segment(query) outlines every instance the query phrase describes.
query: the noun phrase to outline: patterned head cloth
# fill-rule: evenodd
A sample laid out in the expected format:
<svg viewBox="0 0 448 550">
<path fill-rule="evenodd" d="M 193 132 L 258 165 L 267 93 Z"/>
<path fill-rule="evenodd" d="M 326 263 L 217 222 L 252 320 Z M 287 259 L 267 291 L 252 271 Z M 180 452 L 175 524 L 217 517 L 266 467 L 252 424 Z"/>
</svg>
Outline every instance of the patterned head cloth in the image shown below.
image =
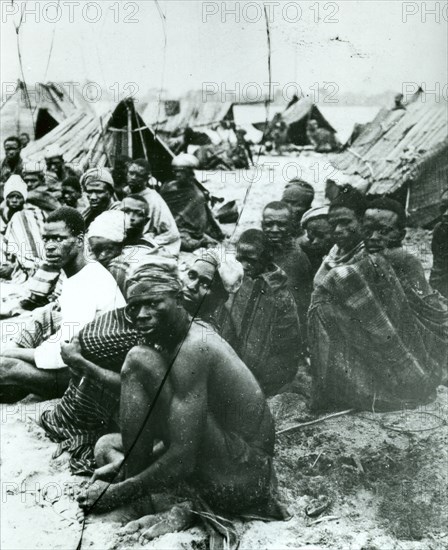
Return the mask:
<svg viewBox="0 0 448 550">
<path fill-rule="evenodd" d="M 18 175 L 11 175 L 5 184 L 4 189 L 4 197 L 7 198 L 9 194 L 13 192 L 17 192 L 21 194 L 26 201 L 28 195 L 26 182 Z"/>
<path fill-rule="evenodd" d="M 91 168 L 84 173 L 81 179 L 81 187 L 85 190 L 87 184 L 95 182 L 101 182 L 106 184 L 109 188 L 112 194 L 114 191 L 114 182 L 110 171 L 105 168 Z"/>
<path fill-rule="evenodd" d="M 147 258 L 136 267 L 131 274 L 126 286 L 127 299 L 129 304 L 145 295 L 169 293 L 177 293 L 181 291 L 182 286 L 179 278 L 177 260 L 170 256 L 154 255 Z"/>
<path fill-rule="evenodd" d="M 309 210 L 304 214 L 301 220 L 301 225 L 305 230 L 306 226 L 310 221 L 322 218 L 328 218 L 329 206 L 322 206 L 320 207 L 316 207 Z"/>
<path fill-rule="evenodd" d="M 104 212 L 97 217 L 91 224 L 88 231 L 88 238 L 95 237 L 100 237 L 116 243 L 123 243 L 126 237 L 125 224 L 125 216 L 124 212 L 116 210 L 113 210 Z"/>
</svg>

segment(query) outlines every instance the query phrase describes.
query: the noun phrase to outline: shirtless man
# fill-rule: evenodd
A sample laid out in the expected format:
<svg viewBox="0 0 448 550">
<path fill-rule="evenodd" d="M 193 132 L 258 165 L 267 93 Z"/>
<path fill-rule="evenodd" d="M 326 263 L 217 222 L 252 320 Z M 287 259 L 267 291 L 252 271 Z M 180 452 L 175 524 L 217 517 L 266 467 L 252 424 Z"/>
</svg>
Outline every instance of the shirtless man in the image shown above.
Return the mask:
<svg viewBox="0 0 448 550">
<path fill-rule="evenodd" d="M 137 268 L 127 289 L 128 313 L 135 326 L 144 336 L 146 344 L 134 347 L 128 354 L 121 372 L 121 403 L 120 407 L 121 433 L 104 436 L 97 444 L 95 451 L 97 465 L 101 468 L 124 455 L 124 480 L 108 486 L 98 480 L 78 498 L 79 506 L 88 512 L 101 512 L 152 494 L 175 489 L 182 483 L 187 484 L 214 508 L 234 513 L 253 512 L 263 513 L 271 501 L 272 460 L 274 449 L 274 423 L 262 392 L 254 377 L 232 349 L 208 325 L 192 320 L 182 306 L 181 286 L 174 270 L 148 263 Z M 154 516 L 148 516 L 134 523 L 135 530 L 155 525 Z M 163 451 L 154 452 L 156 441 L 163 441 Z"/>
</svg>

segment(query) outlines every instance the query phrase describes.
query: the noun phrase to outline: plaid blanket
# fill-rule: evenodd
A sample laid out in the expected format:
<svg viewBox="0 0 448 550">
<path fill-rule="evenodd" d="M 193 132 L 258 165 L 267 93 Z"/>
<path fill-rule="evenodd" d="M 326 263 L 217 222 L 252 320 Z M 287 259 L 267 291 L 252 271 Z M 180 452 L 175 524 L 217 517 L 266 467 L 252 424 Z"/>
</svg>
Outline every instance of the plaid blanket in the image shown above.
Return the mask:
<svg viewBox="0 0 448 550">
<path fill-rule="evenodd" d="M 366 254 L 363 258 L 351 265 L 340 266 L 332 269 L 314 291 L 309 316 L 309 324 L 313 381 L 313 400 L 315 408 L 326 408 L 395 409 L 428 401 L 446 371 L 448 344 L 448 310 L 446 302 L 434 299 L 433 295 L 426 295 L 411 278 L 398 278 L 400 262 L 394 258 Z"/>
</svg>

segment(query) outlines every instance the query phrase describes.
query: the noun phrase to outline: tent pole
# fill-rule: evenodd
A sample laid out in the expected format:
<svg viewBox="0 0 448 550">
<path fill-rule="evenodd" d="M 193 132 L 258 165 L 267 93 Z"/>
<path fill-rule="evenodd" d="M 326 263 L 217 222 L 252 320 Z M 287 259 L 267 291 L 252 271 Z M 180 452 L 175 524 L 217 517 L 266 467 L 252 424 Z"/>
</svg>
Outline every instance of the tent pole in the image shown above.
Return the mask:
<svg viewBox="0 0 448 550">
<path fill-rule="evenodd" d="M 132 132 L 132 114 L 129 105 L 127 105 L 127 118 L 128 140 L 128 157 L 132 159 L 133 157 L 133 145 L 132 141 L 133 137 Z"/>
</svg>

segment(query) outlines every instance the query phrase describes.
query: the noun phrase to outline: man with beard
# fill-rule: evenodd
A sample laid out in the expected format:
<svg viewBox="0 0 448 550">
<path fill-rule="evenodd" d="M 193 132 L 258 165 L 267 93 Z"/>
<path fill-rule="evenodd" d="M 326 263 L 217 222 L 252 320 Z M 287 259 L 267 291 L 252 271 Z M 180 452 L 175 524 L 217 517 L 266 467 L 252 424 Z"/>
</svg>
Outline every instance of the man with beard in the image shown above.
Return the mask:
<svg viewBox="0 0 448 550">
<path fill-rule="evenodd" d="M 5 183 L 11 175 L 21 175 L 23 164 L 21 157 L 21 143 L 19 138 L 15 136 L 12 136 L 5 139 L 3 145 L 4 145 L 5 157 L 1 165 L 0 172 L 0 184 Z M 0 191 L 2 191 L 3 185 L 1 185 Z M 0 198 L 4 195 L 0 192 Z"/>
<path fill-rule="evenodd" d="M 180 249 L 180 236 L 176 223 L 170 210 L 164 200 L 158 192 L 148 186 L 151 173 L 151 169 L 149 163 L 142 158 L 129 162 L 127 174 L 128 187 L 124 189 L 125 193 L 134 197 L 132 209 L 128 201 L 126 208 L 128 211 L 142 208 L 141 203 L 137 208 L 135 196 L 138 196 L 145 200 L 148 206 L 147 217 L 147 222 L 143 232 L 149 235 L 158 245 L 174 256 L 178 256 Z"/>
<path fill-rule="evenodd" d="M 121 372 L 120 434 L 110 434 L 100 439 L 95 450 L 95 460 L 103 473 L 116 474 L 124 460 L 124 479 L 108 485 L 98 480 L 78 497 L 79 506 L 87 512 L 97 513 L 137 501 L 150 514 L 129 525 L 126 532 L 148 529 L 142 536 L 149 538 L 180 529 L 191 523 L 190 506 L 155 515 L 157 503 L 152 497 L 155 493 L 179 491 L 185 498 L 197 497 L 213 509 L 235 514 L 252 513 L 281 517 L 272 500 L 273 474 L 274 424 L 265 399 L 254 377 L 226 342 L 209 328 L 204 339 L 206 324 L 193 320 L 183 308 L 176 263 L 159 260 L 139 266 L 129 284 L 127 294 L 127 314 L 146 342 L 134 348 L 128 354 Z M 75 350 L 71 361 L 78 360 Z"/>
<path fill-rule="evenodd" d="M 112 210 L 116 210 L 120 208 L 120 202 L 115 200 L 114 183 L 110 172 L 104 168 L 93 168 L 86 171 L 81 178 L 81 184 L 88 199 L 89 205 L 82 213 L 85 223 L 87 229 L 95 218 L 105 211 Z"/>
<path fill-rule="evenodd" d="M 265 206 L 262 216 L 262 230 L 267 241 L 271 247 L 273 262 L 285 272 L 288 278 L 288 285 L 294 297 L 299 315 L 300 321 L 303 328 L 302 333 L 305 338 L 306 332 L 306 318 L 311 296 L 312 284 L 311 266 L 307 256 L 293 235 L 293 215 L 288 205 L 284 202 L 274 201 Z"/>
</svg>

